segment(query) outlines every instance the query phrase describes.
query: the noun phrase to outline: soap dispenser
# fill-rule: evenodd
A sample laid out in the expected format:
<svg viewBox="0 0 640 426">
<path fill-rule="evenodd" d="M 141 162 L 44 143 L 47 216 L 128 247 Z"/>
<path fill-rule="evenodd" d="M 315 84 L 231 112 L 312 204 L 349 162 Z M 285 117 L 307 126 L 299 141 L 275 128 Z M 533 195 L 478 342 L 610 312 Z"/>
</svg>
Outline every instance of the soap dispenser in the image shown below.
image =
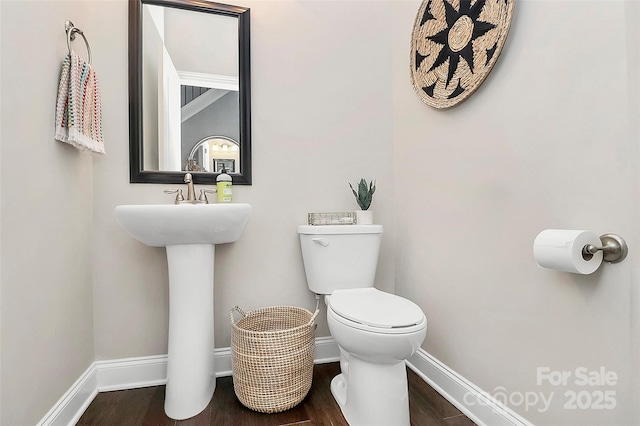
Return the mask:
<svg viewBox="0 0 640 426">
<path fill-rule="evenodd" d="M 232 202 L 232 180 L 231 176 L 227 173 L 225 168 L 223 168 L 220 174 L 216 177 L 217 199 L 218 202 Z"/>
</svg>

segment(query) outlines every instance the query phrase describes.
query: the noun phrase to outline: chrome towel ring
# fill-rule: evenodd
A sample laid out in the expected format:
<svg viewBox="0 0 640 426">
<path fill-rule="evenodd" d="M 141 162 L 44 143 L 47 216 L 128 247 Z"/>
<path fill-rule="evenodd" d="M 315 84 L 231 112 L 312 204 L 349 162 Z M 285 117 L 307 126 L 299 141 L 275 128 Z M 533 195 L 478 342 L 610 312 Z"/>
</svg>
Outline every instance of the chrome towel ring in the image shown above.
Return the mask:
<svg viewBox="0 0 640 426">
<path fill-rule="evenodd" d="M 74 25 L 71 21 L 67 20 L 65 23 L 65 30 L 67 34 L 67 44 L 70 55 L 71 53 L 71 41 L 75 40 L 75 34 L 77 33 L 81 35 L 85 42 L 88 55 L 88 61 L 90 65 L 92 62 L 92 58 L 89 43 L 87 39 L 82 30 L 74 26 Z"/>
</svg>

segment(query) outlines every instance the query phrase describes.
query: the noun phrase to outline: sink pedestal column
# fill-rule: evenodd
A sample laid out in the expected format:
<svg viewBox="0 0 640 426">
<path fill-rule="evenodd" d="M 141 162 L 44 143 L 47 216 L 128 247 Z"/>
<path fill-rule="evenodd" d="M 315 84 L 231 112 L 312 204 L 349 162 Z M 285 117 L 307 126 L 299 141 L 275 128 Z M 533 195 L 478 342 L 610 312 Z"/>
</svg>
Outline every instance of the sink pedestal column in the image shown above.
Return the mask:
<svg viewBox="0 0 640 426">
<path fill-rule="evenodd" d="M 211 244 L 181 244 L 166 246 L 169 276 L 169 324 L 167 377 L 165 407 L 166 414 L 173 419 L 180 420 L 192 417 L 199 413 L 209 404 L 215 389 L 214 342 L 214 262 L 215 246 Z"/>
</svg>

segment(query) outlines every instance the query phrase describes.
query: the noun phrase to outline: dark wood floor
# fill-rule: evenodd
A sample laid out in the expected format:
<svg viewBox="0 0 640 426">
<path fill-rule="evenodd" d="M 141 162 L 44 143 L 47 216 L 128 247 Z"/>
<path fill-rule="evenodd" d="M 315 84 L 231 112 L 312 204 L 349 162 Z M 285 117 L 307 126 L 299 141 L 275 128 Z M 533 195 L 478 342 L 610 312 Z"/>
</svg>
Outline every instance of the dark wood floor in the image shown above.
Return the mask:
<svg viewBox="0 0 640 426">
<path fill-rule="evenodd" d="M 330 392 L 330 380 L 340 372 L 338 363 L 315 365 L 313 383 L 310 393 L 301 404 L 288 411 L 275 414 L 263 414 L 254 412 L 242 406 L 235 396 L 231 377 L 218 378 L 215 393 L 209 406 L 200 414 L 192 418 L 181 421 L 172 420 L 165 415 L 163 406 L 164 402 L 165 386 L 160 386 L 128 390 L 99 393 L 76 425 L 89 426 L 141 425 L 150 426 L 176 425 L 185 426 L 207 425 L 268 426 L 297 425 L 348 426 Z M 412 371 L 408 370 L 411 425 L 416 426 L 440 425 L 445 426 L 471 426 L 475 424 L 434 390 Z"/>
</svg>

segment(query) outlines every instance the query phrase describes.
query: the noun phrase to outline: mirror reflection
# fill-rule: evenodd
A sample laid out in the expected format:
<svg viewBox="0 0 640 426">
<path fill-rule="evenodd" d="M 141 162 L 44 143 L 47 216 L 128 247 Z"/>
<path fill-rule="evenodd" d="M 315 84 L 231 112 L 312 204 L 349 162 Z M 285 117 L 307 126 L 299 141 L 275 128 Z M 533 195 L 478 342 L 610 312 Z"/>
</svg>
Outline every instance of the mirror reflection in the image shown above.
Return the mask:
<svg viewBox="0 0 640 426">
<path fill-rule="evenodd" d="M 145 105 L 157 105 L 157 110 L 148 107 L 143 116 L 145 132 L 144 137 L 145 156 L 144 170 L 183 171 L 189 152 L 205 135 L 218 134 L 237 140 L 239 132 L 238 111 L 238 39 L 237 18 L 206 14 L 145 4 L 143 8 L 143 93 L 145 97 Z"/>
<path fill-rule="evenodd" d="M 131 85 L 131 182 L 151 182 L 166 183 L 179 182 L 183 171 L 197 172 L 193 176 L 198 183 L 215 183 L 215 175 L 224 168 L 232 177 L 235 183 L 250 183 L 249 33 L 248 24 L 249 9 L 198 0 L 139 0 L 130 4 L 130 36 L 139 36 L 135 43 L 130 43 L 130 64 L 133 78 L 138 77 Z"/>
<path fill-rule="evenodd" d="M 184 169 L 186 171 L 222 173 L 223 169 L 227 173 L 231 174 L 236 172 L 236 168 L 240 166 L 239 145 L 235 140 L 222 136 L 212 136 L 203 139 L 193 146 L 187 157 Z"/>
</svg>

